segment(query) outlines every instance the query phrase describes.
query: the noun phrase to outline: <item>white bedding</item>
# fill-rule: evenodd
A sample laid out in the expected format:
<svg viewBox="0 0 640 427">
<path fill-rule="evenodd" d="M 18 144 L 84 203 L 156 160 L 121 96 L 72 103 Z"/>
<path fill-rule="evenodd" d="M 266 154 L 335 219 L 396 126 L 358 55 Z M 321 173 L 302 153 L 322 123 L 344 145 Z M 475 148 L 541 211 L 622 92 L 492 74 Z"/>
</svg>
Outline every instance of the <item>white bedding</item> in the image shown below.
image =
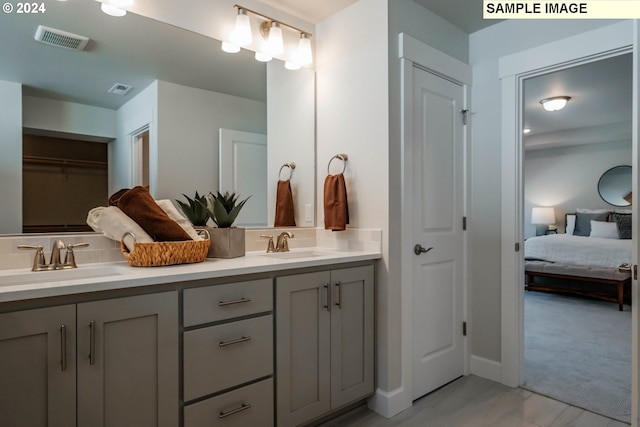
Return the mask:
<svg viewBox="0 0 640 427">
<path fill-rule="evenodd" d="M 566 264 L 605 267 L 617 267 L 624 263 L 631 264 L 632 254 L 632 239 L 610 239 L 560 234 L 547 235 L 528 238 L 525 242 L 525 259 L 534 259 Z"/>
</svg>

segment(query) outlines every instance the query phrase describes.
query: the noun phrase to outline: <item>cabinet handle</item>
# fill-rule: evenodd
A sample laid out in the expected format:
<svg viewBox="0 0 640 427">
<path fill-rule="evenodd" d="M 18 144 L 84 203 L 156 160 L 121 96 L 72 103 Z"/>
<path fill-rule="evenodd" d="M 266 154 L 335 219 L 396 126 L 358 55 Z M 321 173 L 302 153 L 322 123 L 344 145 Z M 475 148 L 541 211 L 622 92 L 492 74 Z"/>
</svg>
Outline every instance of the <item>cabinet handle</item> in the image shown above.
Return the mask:
<svg viewBox="0 0 640 427">
<path fill-rule="evenodd" d="M 219 419 L 222 419 L 227 417 L 233 415 L 251 408 L 251 404 L 247 404 L 243 403 L 240 407 L 230 410 L 226 412 L 222 411 L 220 411 L 219 415 Z"/>
<path fill-rule="evenodd" d="M 324 304 L 324 308 L 329 312 L 331 311 L 330 294 L 330 288 L 329 284 L 325 284 L 323 287 L 325 288 L 326 292 L 326 303 Z"/>
<path fill-rule="evenodd" d="M 95 363 L 95 328 L 96 328 L 94 320 L 92 320 L 89 325 L 90 331 L 90 340 L 89 359 L 90 365 L 94 365 Z"/>
<path fill-rule="evenodd" d="M 335 283 L 335 285 L 338 291 L 337 293 L 337 297 L 336 306 L 338 306 L 341 310 L 342 298 L 342 285 L 340 281 L 339 281 Z"/>
<path fill-rule="evenodd" d="M 67 370 L 67 336 L 66 325 L 62 324 L 60 328 L 61 336 L 61 371 L 64 371 L 63 372 Z"/>
<path fill-rule="evenodd" d="M 225 347 L 230 345 L 237 344 L 243 342 L 248 341 L 252 339 L 251 337 L 243 336 L 240 338 L 236 339 L 227 341 L 223 341 L 219 342 L 219 347 Z"/>
<path fill-rule="evenodd" d="M 250 302 L 252 300 L 249 298 L 243 298 L 245 297 L 236 300 L 226 301 L 221 301 L 217 304 L 221 307 L 237 304 Z"/>
</svg>

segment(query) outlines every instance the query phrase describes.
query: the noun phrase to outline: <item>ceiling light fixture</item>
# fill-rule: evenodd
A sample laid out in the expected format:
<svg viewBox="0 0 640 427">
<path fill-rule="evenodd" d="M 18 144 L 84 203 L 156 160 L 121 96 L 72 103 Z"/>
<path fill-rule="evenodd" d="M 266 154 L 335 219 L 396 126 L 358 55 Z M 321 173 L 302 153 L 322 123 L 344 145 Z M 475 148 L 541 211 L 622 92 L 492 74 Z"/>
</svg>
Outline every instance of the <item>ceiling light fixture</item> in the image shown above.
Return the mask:
<svg viewBox="0 0 640 427">
<path fill-rule="evenodd" d="M 126 15 L 127 11 L 133 4 L 133 0 L 95 0 L 101 2 L 101 10 L 105 13 L 111 16 L 120 17 Z"/>
<path fill-rule="evenodd" d="M 550 112 L 557 111 L 563 109 L 571 98 L 572 97 L 566 96 L 558 96 L 542 99 L 540 102 L 545 110 Z"/>
<path fill-rule="evenodd" d="M 274 57 L 284 53 L 284 43 L 282 27 L 288 28 L 300 34 L 300 40 L 296 51 L 290 55 L 285 63 L 287 69 L 296 70 L 313 62 L 313 57 L 310 38 L 311 34 L 292 26 L 236 4 L 234 6 L 238 11 L 235 25 L 226 35 L 225 39 L 222 43 L 222 50 L 229 53 L 235 53 L 239 51 L 241 46 L 246 47 L 253 43 L 255 50 L 255 59 L 262 62 L 268 62 Z M 262 20 L 259 27 L 262 37 L 254 41 L 252 37 L 250 20 L 248 14 L 255 15 Z"/>
</svg>

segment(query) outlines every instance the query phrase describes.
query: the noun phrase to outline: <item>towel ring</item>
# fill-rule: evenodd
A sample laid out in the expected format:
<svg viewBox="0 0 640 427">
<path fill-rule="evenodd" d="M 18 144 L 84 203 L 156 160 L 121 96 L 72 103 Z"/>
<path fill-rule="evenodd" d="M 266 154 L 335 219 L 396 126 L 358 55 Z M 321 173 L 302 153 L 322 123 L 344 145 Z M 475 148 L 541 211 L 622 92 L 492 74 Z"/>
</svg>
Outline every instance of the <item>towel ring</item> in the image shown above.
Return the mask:
<svg viewBox="0 0 640 427">
<path fill-rule="evenodd" d="M 293 171 L 296 167 L 296 166 L 295 162 L 290 162 L 282 165 L 279 171 L 279 179 L 281 179 L 281 173 L 283 169 L 283 168 L 288 167 L 290 170 L 290 175 L 288 179 L 290 180 L 292 176 Z"/>
<path fill-rule="evenodd" d="M 330 174 L 330 167 L 331 163 L 334 159 L 338 159 L 343 161 L 343 169 L 341 173 L 344 173 L 346 169 L 346 163 L 348 159 L 348 155 L 346 154 L 335 154 L 330 160 L 327 167 L 327 173 Z"/>
</svg>

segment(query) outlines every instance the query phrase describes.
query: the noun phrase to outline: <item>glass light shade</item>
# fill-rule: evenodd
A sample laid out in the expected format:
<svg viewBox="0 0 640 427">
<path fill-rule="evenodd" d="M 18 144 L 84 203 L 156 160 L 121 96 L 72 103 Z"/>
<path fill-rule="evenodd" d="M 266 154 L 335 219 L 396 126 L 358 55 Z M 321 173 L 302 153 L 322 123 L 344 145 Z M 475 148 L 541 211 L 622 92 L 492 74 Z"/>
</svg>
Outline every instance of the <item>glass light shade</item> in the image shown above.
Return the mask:
<svg viewBox="0 0 640 427">
<path fill-rule="evenodd" d="M 284 45 L 282 31 L 278 23 L 274 21 L 271 25 L 267 42 L 268 46 L 269 53 L 273 56 L 281 54 L 284 52 Z"/>
<path fill-rule="evenodd" d="M 311 46 L 311 42 L 307 35 L 302 34 L 297 48 L 296 55 L 296 60 L 298 64 L 303 65 L 308 65 L 312 63 L 313 59 Z"/>
<path fill-rule="evenodd" d="M 252 36 L 251 25 L 249 17 L 246 13 L 244 9 L 240 8 L 238 10 L 238 14 L 236 18 L 235 26 L 234 30 L 232 34 L 233 39 L 229 40 L 234 44 L 241 46 L 246 46 L 252 44 Z"/>
<path fill-rule="evenodd" d="M 240 46 L 238 46 L 228 41 L 223 41 L 222 44 L 221 48 L 224 52 L 229 53 L 237 53 L 241 50 Z"/>
<path fill-rule="evenodd" d="M 556 222 L 554 208 L 552 207 L 533 207 L 531 217 L 531 223 L 535 225 L 544 225 L 555 224 Z"/>
<path fill-rule="evenodd" d="M 566 96 L 559 96 L 557 97 L 553 97 L 544 99 L 540 101 L 543 107 L 547 111 L 551 111 L 551 112 L 560 110 L 564 108 L 570 99 L 570 97 Z"/>
<path fill-rule="evenodd" d="M 273 59 L 272 56 L 269 55 L 263 52 L 258 51 L 257 50 L 255 54 L 255 58 L 257 61 L 264 62 L 268 62 L 272 60 Z"/>
<path fill-rule="evenodd" d="M 111 16 L 120 17 L 124 16 L 127 12 L 126 9 L 122 9 L 118 7 L 106 3 L 102 3 L 101 6 L 101 10 L 105 13 Z"/>
<path fill-rule="evenodd" d="M 295 62 L 289 61 L 285 61 L 285 68 L 289 70 L 299 70 L 301 67 L 301 65 Z"/>
</svg>

